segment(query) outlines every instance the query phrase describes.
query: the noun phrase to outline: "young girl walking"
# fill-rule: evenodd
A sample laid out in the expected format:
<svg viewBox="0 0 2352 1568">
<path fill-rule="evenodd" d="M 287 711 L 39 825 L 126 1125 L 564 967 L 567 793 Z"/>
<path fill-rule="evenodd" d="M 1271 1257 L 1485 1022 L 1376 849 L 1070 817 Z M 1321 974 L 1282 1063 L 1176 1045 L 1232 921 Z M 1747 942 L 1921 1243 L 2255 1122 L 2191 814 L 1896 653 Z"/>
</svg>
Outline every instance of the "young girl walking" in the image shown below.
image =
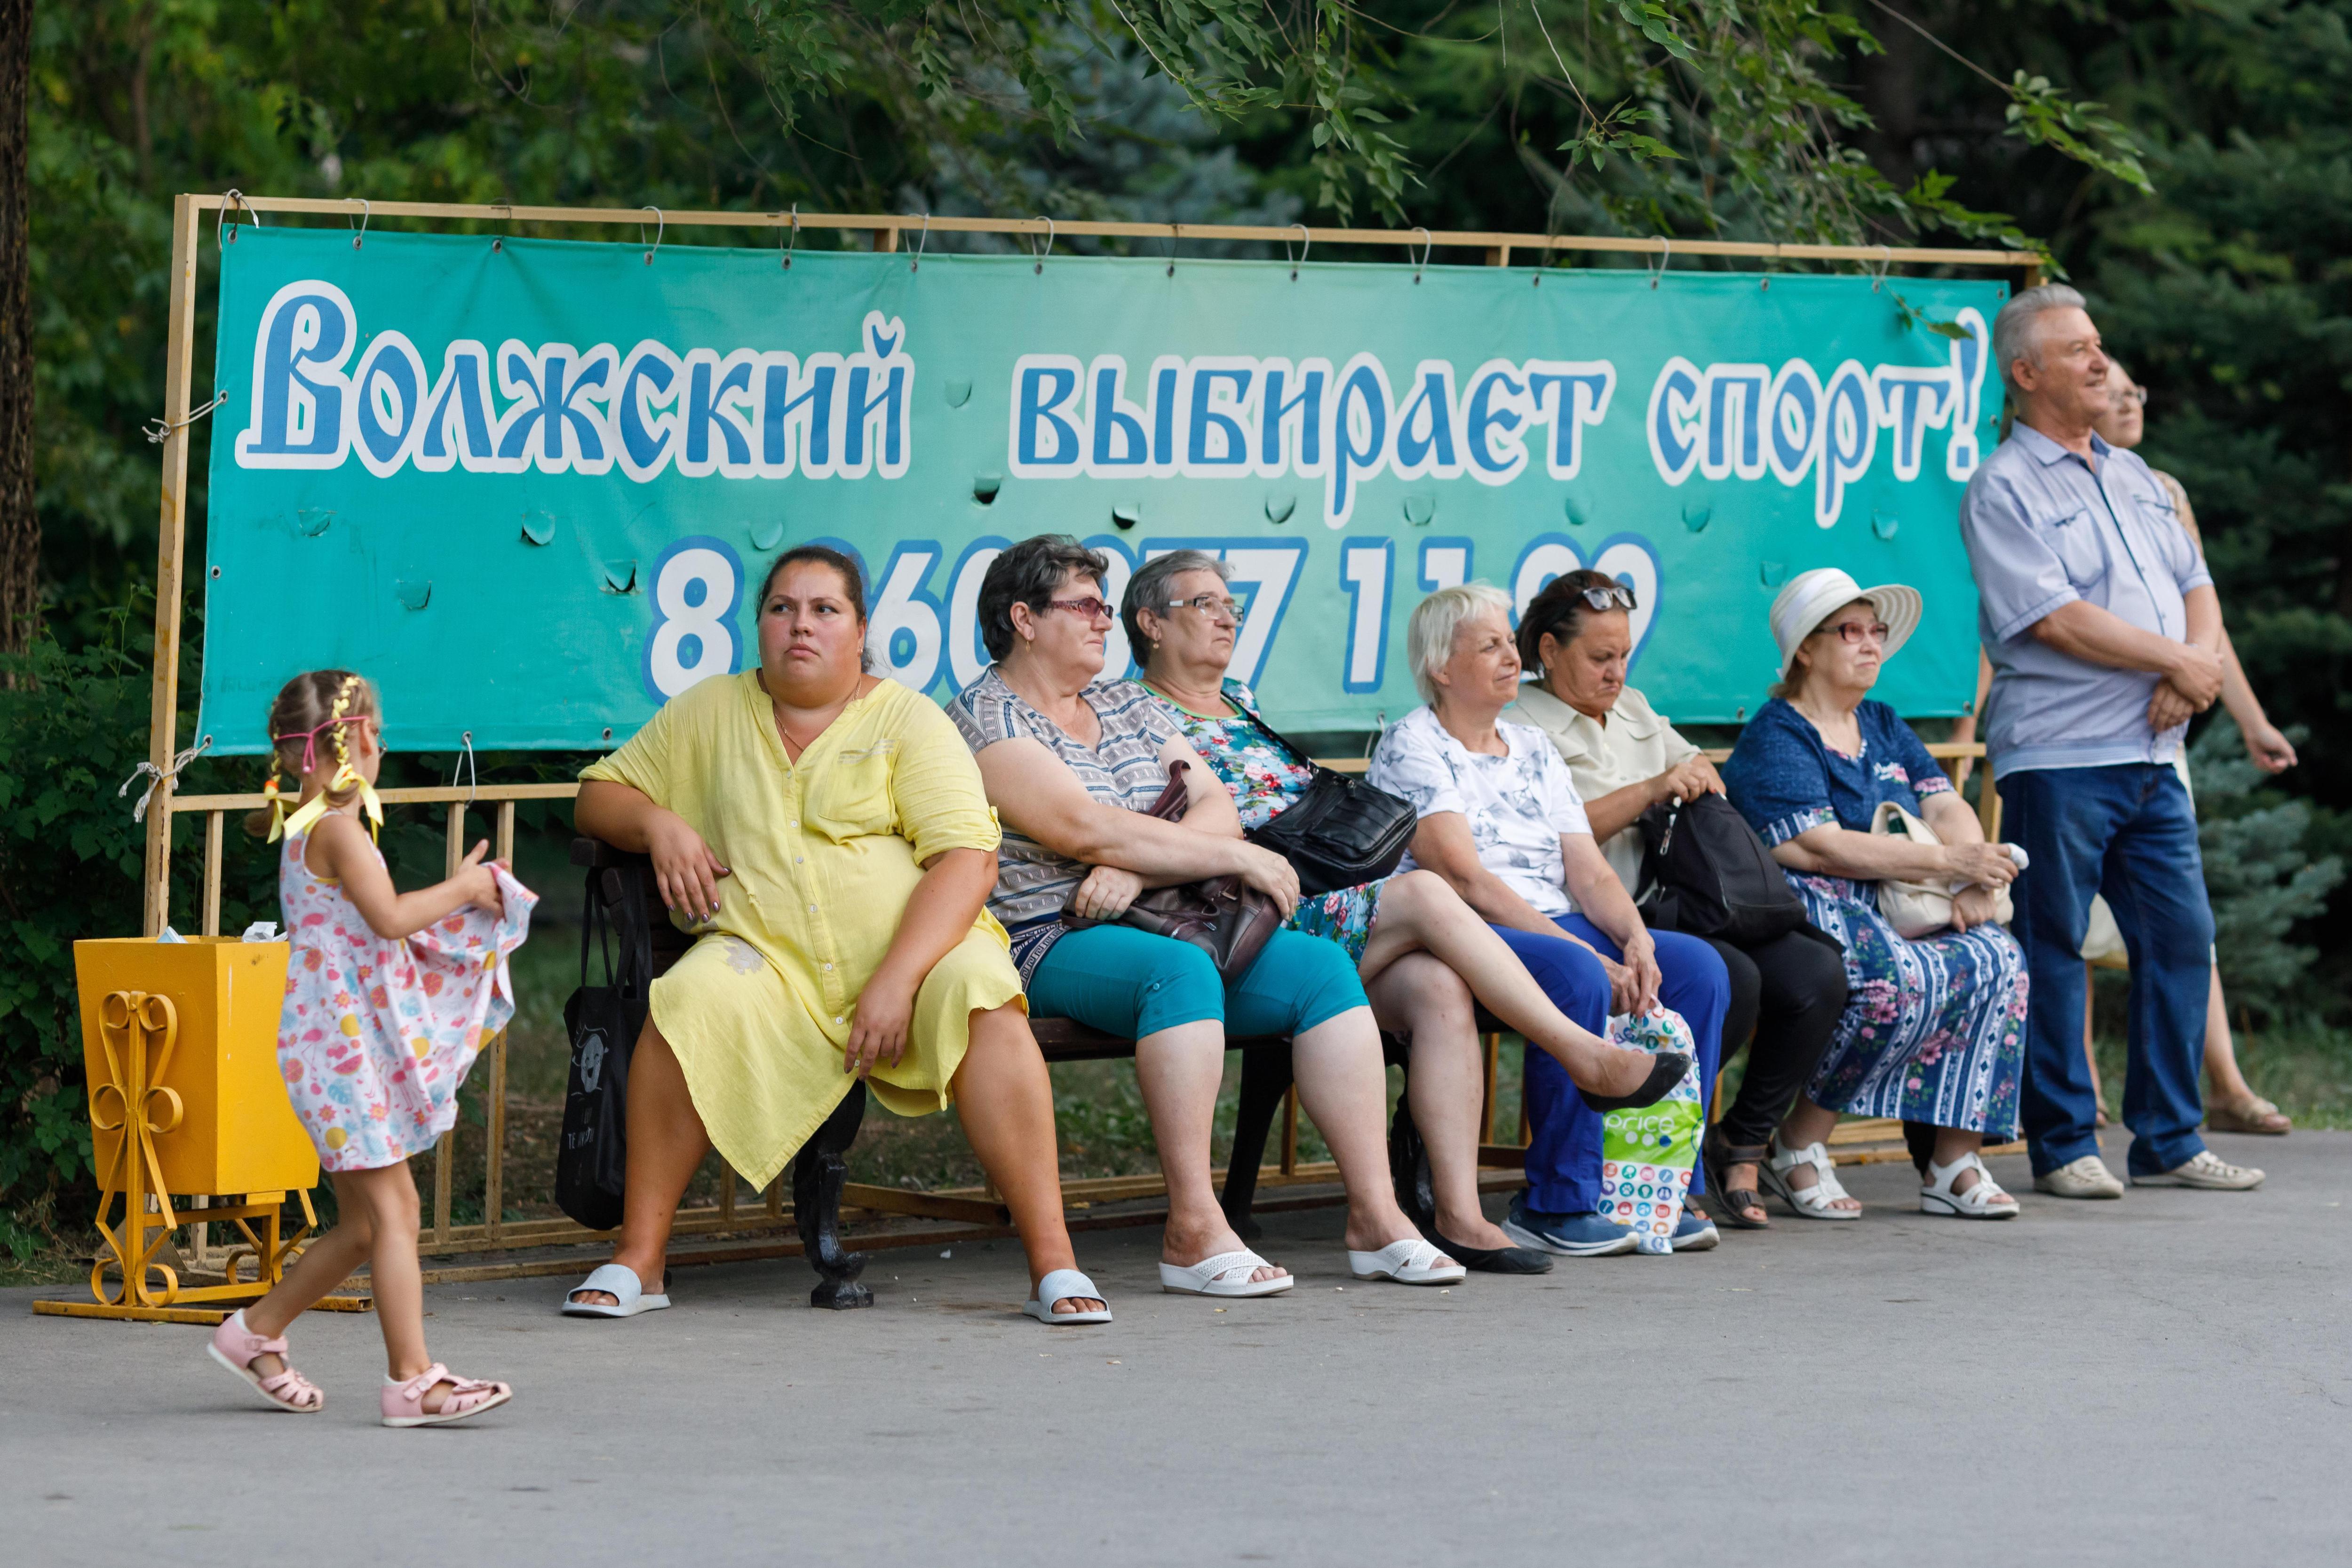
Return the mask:
<svg viewBox="0 0 2352 1568">
<path fill-rule="evenodd" d="M 417 1193 L 406 1163 L 454 1125 L 459 1088 L 485 1037 L 501 1029 L 515 1009 L 506 958 L 524 939 L 535 898 L 478 843 L 455 877 L 417 892 L 398 893 L 373 836 L 383 816 L 373 785 L 382 763 L 380 703 L 370 683 L 347 670 L 299 675 L 281 690 L 268 713 L 274 756 L 266 808 L 247 821 L 248 830 L 284 841 L 278 879 L 291 956 L 277 1050 L 291 1101 L 334 1184 L 339 1218 L 262 1300 L 229 1317 L 215 1333 L 208 1352 L 275 1408 L 307 1414 L 323 1408 L 324 1394 L 287 1363 L 286 1328 L 365 1259 L 389 1362 L 380 1404 L 385 1426 L 418 1426 L 464 1420 L 510 1400 L 509 1384 L 457 1376 L 429 1356 L 424 1338 Z M 288 814 L 278 778 L 289 767 L 300 774 L 297 808 Z"/>
</svg>

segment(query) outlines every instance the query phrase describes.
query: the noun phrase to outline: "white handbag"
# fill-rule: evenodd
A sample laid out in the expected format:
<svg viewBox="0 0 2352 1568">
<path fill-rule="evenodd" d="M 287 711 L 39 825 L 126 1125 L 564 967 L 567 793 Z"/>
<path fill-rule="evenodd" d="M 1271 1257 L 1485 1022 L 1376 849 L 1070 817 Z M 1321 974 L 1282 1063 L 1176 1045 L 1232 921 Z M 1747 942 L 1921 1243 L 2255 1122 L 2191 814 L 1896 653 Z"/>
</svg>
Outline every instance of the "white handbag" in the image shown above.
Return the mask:
<svg viewBox="0 0 2352 1568">
<path fill-rule="evenodd" d="M 1947 887 L 1886 879 L 1879 881 L 1878 908 L 1883 917 L 1906 940 L 1917 940 L 1949 928 L 1953 921 L 1953 892 L 1967 884 Z M 1925 821 L 1891 801 L 1881 802 L 1874 815 L 1870 831 L 1874 835 L 1905 837 L 1916 844 L 1941 845 L 1941 839 Z M 2013 905 L 2006 884 L 1991 889 L 1995 904 L 1992 920 L 2005 927 L 2013 918 Z"/>
</svg>

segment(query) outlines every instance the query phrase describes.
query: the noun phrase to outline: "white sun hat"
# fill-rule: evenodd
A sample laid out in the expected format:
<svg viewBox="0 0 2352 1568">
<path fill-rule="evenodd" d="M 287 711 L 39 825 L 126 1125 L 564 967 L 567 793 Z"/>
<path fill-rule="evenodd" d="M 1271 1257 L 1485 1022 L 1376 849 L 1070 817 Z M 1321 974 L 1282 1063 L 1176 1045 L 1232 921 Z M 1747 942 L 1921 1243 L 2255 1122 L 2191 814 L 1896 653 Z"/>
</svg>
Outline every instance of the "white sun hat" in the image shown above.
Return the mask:
<svg viewBox="0 0 2352 1568">
<path fill-rule="evenodd" d="M 1860 599 L 1871 602 L 1889 629 L 1881 659 L 1891 658 L 1916 630 L 1923 615 L 1922 595 L 1911 586 L 1889 584 L 1863 588 L 1843 569 L 1822 568 L 1806 571 L 1789 582 L 1773 601 L 1769 622 L 1782 658 L 1781 679 L 1787 679 L 1798 647 L 1831 614 Z"/>
</svg>

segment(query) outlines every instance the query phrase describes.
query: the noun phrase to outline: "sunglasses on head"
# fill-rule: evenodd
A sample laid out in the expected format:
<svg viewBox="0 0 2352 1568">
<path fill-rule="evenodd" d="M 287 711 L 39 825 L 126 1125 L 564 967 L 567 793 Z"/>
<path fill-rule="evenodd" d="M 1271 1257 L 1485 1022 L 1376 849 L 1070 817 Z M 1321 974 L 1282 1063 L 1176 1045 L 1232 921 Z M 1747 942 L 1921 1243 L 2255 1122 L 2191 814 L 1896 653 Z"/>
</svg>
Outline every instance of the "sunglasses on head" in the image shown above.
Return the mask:
<svg viewBox="0 0 2352 1568">
<path fill-rule="evenodd" d="M 1636 595 L 1631 587 L 1622 584 L 1613 583 L 1606 586 L 1588 586 L 1579 591 L 1580 598 L 1596 612 L 1605 612 L 1613 608 L 1630 612 L 1638 607 Z"/>
</svg>

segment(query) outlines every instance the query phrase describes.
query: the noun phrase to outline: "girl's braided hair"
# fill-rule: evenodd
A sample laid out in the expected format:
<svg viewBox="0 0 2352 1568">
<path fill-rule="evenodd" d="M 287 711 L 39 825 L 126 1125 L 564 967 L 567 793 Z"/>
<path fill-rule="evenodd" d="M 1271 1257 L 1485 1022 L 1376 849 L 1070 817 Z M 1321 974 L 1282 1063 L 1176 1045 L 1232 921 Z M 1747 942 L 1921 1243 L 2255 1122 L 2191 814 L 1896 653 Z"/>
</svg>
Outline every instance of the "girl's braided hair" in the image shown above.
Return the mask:
<svg viewBox="0 0 2352 1568">
<path fill-rule="evenodd" d="M 379 699 L 373 686 L 362 677 L 346 669 L 324 669 L 300 673 L 283 687 L 269 709 L 267 732 L 272 737 L 271 767 L 265 791 L 271 803 L 247 815 L 243 826 L 255 837 L 268 837 L 275 821 L 282 820 L 283 807 L 277 802 L 281 792 L 297 797 L 306 748 L 312 745 L 311 736 L 337 716 L 338 699 L 341 700 L 341 717 L 382 718 Z M 339 724 L 321 737 L 327 751 L 340 762 L 347 760 L 349 742 Z M 326 791 L 330 806 L 340 809 L 360 795 L 357 785 Z M 282 791 L 281 776 L 290 772 L 299 782 L 292 792 Z"/>
</svg>

